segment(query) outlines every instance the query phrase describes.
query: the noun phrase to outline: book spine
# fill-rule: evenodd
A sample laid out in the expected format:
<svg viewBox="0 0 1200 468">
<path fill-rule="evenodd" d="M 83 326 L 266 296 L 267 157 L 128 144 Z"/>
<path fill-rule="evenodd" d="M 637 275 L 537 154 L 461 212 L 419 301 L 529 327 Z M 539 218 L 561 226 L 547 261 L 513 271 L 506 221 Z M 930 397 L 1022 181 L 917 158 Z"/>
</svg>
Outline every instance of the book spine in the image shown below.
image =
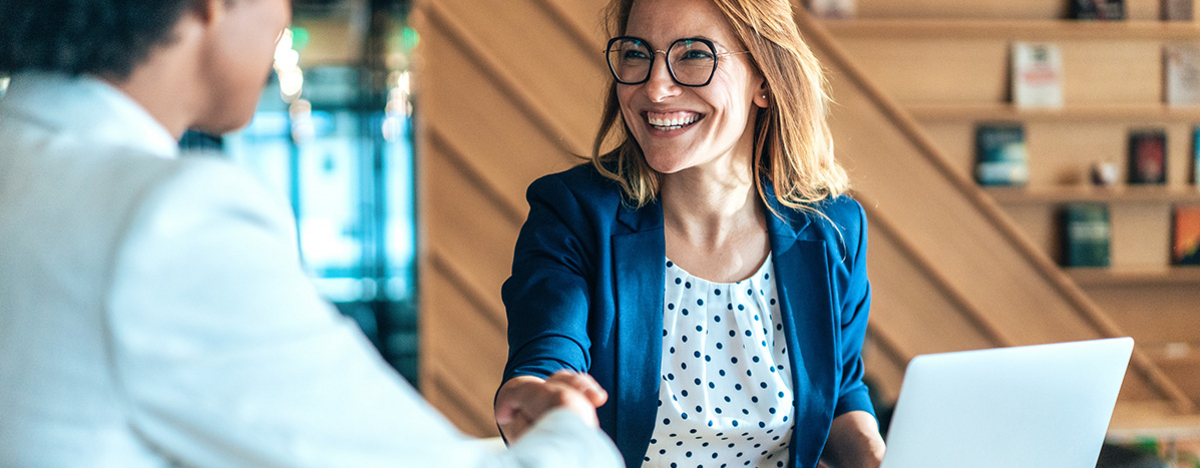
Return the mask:
<svg viewBox="0 0 1200 468">
<path fill-rule="evenodd" d="M 1198 126 L 1193 128 L 1192 135 L 1192 183 L 1195 185 L 1200 185 L 1200 126 Z"/>
<path fill-rule="evenodd" d="M 1063 224 L 1063 264 L 1069 267 L 1108 267 L 1110 263 L 1110 249 L 1111 231 L 1107 206 L 1100 204 L 1072 204 L 1065 207 L 1062 214 Z"/>
</svg>

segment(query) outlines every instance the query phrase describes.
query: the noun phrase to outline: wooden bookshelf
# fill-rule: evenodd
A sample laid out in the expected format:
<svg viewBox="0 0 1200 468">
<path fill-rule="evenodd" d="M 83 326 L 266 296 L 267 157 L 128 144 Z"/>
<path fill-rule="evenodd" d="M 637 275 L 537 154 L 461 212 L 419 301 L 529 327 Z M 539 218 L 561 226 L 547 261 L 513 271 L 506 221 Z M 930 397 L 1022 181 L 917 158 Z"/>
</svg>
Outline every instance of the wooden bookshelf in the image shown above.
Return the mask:
<svg viewBox="0 0 1200 468">
<path fill-rule="evenodd" d="M 1123 269 L 1101 268 L 1066 268 L 1067 273 L 1079 284 L 1083 286 L 1149 285 L 1191 285 L 1200 283 L 1200 267 L 1175 266 L 1161 269 Z"/>
<path fill-rule="evenodd" d="M 1111 229 L 1111 268 L 1063 268 L 1061 274 L 1075 282 L 1121 328 L 1138 340 L 1139 348 L 1179 342 L 1200 343 L 1200 333 L 1194 332 L 1196 302 L 1200 301 L 1200 268 L 1171 266 L 1172 210 L 1175 205 L 1200 204 L 1200 190 L 1192 181 L 1194 128 L 1200 124 L 1200 106 L 1171 106 L 1164 103 L 1163 47 L 1178 43 L 1200 43 L 1200 21 L 1159 22 L 1159 2 L 1126 2 L 1128 21 L 1100 22 L 1064 20 L 1067 4 L 1017 0 L 1011 3 L 920 0 L 899 4 L 882 0 L 864 0 L 858 4 L 858 19 L 822 21 L 875 84 L 893 96 L 941 149 L 947 162 L 967 180 L 974 180 L 977 128 L 1004 121 L 1023 125 L 1029 160 L 1029 183 L 1023 187 L 980 187 L 1050 260 L 1061 257 L 1061 206 L 1075 201 L 1107 204 Z M 1040 41 L 1057 43 L 1062 53 L 1064 107 L 1056 109 L 1018 108 L 1011 104 L 1011 53 L 1013 41 Z M 1167 181 L 1164 185 L 1096 187 L 1089 184 L 1089 167 L 1099 160 L 1118 164 L 1123 175 L 1128 159 L 1129 132 L 1152 127 L 1167 132 Z M 1154 410 L 1127 399 L 1114 417 L 1114 426 L 1136 435 L 1140 429 L 1180 423 L 1173 409 Z M 1194 401 L 1200 401 L 1200 358 L 1184 362 L 1161 353 L 1151 355 Z"/>
<path fill-rule="evenodd" d="M 1125 203 L 1200 203 L 1200 190 L 1195 186 L 1178 187 L 1166 186 L 1142 186 L 1120 185 L 1111 187 L 1082 186 L 1046 187 L 986 187 L 985 191 L 1001 204 L 1057 203 L 1080 202 Z"/>
<path fill-rule="evenodd" d="M 937 103 L 933 104 L 911 104 L 906 107 L 917 119 L 924 121 L 1027 121 L 1137 121 L 1143 123 L 1200 123 L 1200 106 L 1173 107 L 1165 104 L 1099 104 L 1069 105 L 1059 109 L 1019 108 L 1011 104 L 995 103 Z"/>
<path fill-rule="evenodd" d="M 908 38 L 931 39 L 945 38 L 962 39 L 993 38 L 1020 40 L 1073 40 L 1077 39 L 1194 41 L 1200 37 L 1200 22 L 1174 22 L 1137 20 L 1108 22 L 1065 20 L 1009 20 L 987 19 L 928 20 L 912 19 L 850 19 L 846 20 L 828 20 L 823 23 L 835 36 L 851 38 Z"/>
</svg>

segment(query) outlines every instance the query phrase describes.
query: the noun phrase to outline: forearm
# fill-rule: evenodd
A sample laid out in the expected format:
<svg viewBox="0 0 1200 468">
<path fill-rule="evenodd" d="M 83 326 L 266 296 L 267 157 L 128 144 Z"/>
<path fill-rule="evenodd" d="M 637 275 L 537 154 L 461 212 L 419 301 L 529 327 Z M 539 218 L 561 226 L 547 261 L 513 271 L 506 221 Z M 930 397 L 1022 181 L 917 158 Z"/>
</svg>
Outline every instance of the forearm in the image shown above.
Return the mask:
<svg viewBox="0 0 1200 468">
<path fill-rule="evenodd" d="M 852 411 L 834 418 L 831 428 L 828 441 L 822 458 L 824 463 L 833 468 L 875 468 L 879 466 L 882 460 L 885 449 L 884 441 L 879 433 L 877 420 L 870 414 L 864 411 Z"/>
</svg>

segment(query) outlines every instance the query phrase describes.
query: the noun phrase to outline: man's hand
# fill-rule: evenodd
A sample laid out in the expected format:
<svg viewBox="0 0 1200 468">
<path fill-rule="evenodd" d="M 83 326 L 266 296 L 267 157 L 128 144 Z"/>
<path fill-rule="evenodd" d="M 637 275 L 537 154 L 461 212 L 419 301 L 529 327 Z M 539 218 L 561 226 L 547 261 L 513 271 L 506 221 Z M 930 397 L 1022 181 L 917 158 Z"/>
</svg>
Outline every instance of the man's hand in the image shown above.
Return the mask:
<svg viewBox="0 0 1200 468">
<path fill-rule="evenodd" d="M 559 371 L 545 380 L 531 376 L 522 376 L 511 379 L 502 386 L 497 395 L 495 417 L 499 427 L 511 443 L 519 438 L 547 412 L 560 407 L 569 410 L 591 427 L 597 427 L 598 423 L 595 408 L 604 404 L 607 399 L 607 392 L 589 375 L 566 371 Z"/>
</svg>

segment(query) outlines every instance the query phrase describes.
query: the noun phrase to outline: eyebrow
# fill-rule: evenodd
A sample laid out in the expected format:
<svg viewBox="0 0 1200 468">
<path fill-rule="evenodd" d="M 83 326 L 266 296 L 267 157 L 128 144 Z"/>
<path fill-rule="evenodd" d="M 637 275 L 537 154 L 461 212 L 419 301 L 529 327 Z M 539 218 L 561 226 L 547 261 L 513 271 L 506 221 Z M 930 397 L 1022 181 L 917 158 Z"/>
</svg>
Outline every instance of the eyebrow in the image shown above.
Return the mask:
<svg viewBox="0 0 1200 468">
<path fill-rule="evenodd" d="M 680 37 L 672 40 L 667 44 L 673 43 L 680 40 L 693 39 L 703 39 L 713 43 L 714 46 L 719 46 L 723 48 L 728 49 L 722 42 L 713 38 L 703 35 L 691 35 Z M 643 40 L 647 45 L 651 45 L 649 40 L 639 36 L 634 35 L 630 35 L 630 37 L 634 37 Z"/>
</svg>

